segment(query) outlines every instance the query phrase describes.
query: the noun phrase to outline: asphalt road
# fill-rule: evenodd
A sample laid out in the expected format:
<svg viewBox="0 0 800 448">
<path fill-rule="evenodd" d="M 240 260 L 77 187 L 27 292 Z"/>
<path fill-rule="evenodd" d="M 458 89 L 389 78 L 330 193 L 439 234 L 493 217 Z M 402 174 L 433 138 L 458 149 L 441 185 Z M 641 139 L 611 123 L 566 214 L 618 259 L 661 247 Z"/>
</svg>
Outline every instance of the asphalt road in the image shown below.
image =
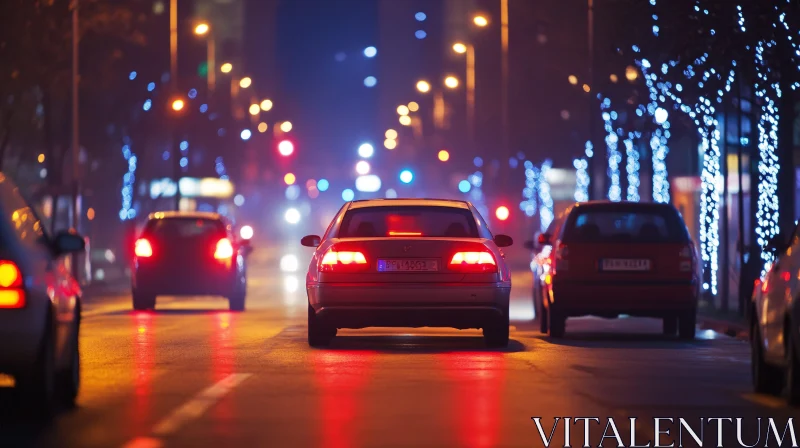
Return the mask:
<svg viewBox="0 0 800 448">
<path fill-rule="evenodd" d="M 7 409 L 0 416 L 0 447 L 36 446 L 51 447 L 347 447 L 370 446 L 413 447 L 443 447 L 544 446 L 532 417 L 540 417 L 546 437 L 556 417 L 598 417 L 603 424 L 590 423 L 590 445 L 598 446 L 608 418 L 614 418 L 626 447 L 630 440 L 629 417 L 638 417 L 635 439 L 641 443 L 653 439 L 653 417 L 684 417 L 697 429 L 700 417 L 744 417 L 746 443 L 755 443 L 756 417 L 774 417 L 782 429 L 788 417 L 800 415 L 778 398 L 750 394 L 748 343 L 708 331 L 699 331 L 696 342 L 683 342 L 660 336 L 660 320 L 627 318 L 613 321 L 591 318 L 569 320 L 566 339 L 557 342 L 539 333 L 531 319 L 529 274 L 520 271 L 514 278 L 511 344 L 507 350 L 491 350 L 484 347 L 480 332 L 443 329 L 386 329 L 342 331 L 329 349 L 311 349 L 306 345 L 304 277 L 307 253 L 299 248 L 287 251 L 259 249 L 251 257 L 247 312 L 230 313 L 224 300 L 211 298 L 160 299 L 156 313 L 132 312 L 127 294 L 87 298 L 82 333 L 83 386 L 77 409 L 62 413 L 48 424 L 26 422 Z M 583 446 L 583 422 L 571 425 L 571 446 Z M 716 427 L 706 425 L 704 446 L 716 446 Z M 554 432 L 554 446 L 564 446 L 563 421 Z M 737 446 L 733 427 L 726 427 L 725 446 Z M 617 446 L 615 439 L 606 439 L 603 446 Z M 0 389 L 0 401 L 9 393 Z"/>
</svg>

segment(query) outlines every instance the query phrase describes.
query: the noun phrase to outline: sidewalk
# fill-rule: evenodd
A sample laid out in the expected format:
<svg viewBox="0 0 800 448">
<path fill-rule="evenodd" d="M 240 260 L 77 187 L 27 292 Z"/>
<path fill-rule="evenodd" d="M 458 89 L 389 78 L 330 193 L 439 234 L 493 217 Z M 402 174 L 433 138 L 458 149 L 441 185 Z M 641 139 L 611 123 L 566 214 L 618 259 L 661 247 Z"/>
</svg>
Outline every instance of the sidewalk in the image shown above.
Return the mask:
<svg viewBox="0 0 800 448">
<path fill-rule="evenodd" d="M 719 333 L 745 340 L 749 340 L 749 327 L 746 318 L 734 312 L 722 312 L 711 307 L 705 302 L 701 302 L 698 311 L 698 327 L 703 330 L 709 329 Z"/>
</svg>

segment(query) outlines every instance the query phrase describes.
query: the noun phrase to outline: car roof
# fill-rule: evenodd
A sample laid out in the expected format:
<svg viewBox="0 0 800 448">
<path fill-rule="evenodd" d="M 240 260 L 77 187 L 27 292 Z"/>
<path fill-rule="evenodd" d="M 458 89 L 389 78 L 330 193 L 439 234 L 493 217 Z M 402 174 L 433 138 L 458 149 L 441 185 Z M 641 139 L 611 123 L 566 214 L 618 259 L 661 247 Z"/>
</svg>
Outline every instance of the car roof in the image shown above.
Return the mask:
<svg viewBox="0 0 800 448">
<path fill-rule="evenodd" d="M 149 214 L 148 220 L 165 219 L 205 219 L 222 221 L 222 217 L 219 213 L 211 212 L 189 211 L 160 211 Z"/>
<path fill-rule="evenodd" d="M 351 202 L 349 209 L 355 209 L 375 207 L 393 207 L 397 206 L 402 207 L 410 206 L 435 207 L 446 207 L 464 209 L 469 210 L 469 203 L 465 201 L 444 199 L 420 198 L 397 198 L 395 199 L 379 199 L 359 200 Z"/>
<path fill-rule="evenodd" d="M 599 200 L 593 200 L 591 201 L 581 202 L 573 204 L 575 209 L 597 208 L 602 209 L 607 209 L 621 206 L 628 210 L 632 208 L 640 208 L 644 209 L 649 208 L 668 208 L 673 209 L 674 207 L 670 204 L 666 203 L 646 202 L 619 201 Z"/>
</svg>

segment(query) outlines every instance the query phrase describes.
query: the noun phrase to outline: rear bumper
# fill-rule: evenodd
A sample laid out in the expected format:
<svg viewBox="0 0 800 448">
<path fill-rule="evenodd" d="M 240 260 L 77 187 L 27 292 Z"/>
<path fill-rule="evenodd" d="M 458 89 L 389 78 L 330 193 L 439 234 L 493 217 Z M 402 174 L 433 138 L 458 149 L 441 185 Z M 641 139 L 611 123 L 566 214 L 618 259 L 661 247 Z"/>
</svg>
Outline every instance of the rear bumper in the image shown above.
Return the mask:
<svg viewBox="0 0 800 448">
<path fill-rule="evenodd" d="M 47 314 L 47 309 L 51 303 L 49 298 L 28 297 L 26 307 L 22 309 L 0 309 L 0 340 L 8 342 L 0 345 L 0 372 L 14 374 L 25 374 L 35 365 L 40 346 L 44 336 Z"/>
<path fill-rule="evenodd" d="M 426 327 L 481 328 L 507 316 L 510 291 L 510 285 L 501 283 L 465 285 L 460 284 L 321 284 L 307 287 L 309 302 L 321 321 L 338 328 L 362 328 L 371 326 L 386 327 Z"/>
<path fill-rule="evenodd" d="M 696 309 L 698 298 L 698 285 L 691 281 L 622 283 L 592 282 L 573 282 L 565 281 L 553 283 L 550 306 L 565 315 L 579 316 L 592 314 L 597 315 L 606 315 L 627 314 L 636 316 L 659 317 Z"/>
<path fill-rule="evenodd" d="M 168 269 L 139 268 L 135 271 L 132 281 L 134 291 L 138 293 L 158 295 L 210 295 L 229 296 L 234 292 L 236 273 L 234 269 L 220 266 L 218 270 L 186 273 L 178 272 Z"/>
</svg>

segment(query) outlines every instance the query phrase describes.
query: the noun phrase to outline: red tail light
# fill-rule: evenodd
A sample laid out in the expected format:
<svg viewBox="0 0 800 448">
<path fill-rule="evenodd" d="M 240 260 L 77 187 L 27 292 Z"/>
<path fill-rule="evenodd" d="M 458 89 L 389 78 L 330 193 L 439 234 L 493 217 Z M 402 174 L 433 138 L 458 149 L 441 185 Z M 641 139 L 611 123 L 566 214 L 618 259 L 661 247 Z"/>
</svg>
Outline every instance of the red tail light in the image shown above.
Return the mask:
<svg viewBox="0 0 800 448">
<path fill-rule="evenodd" d="M 465 272 L 497 272 L 497 267 L 495 259 L 492 253 L 487 251 L 478 252 L 476 251 L 472 251 L 468 252 L 458 252 L 453 255 L 449 264 L 450 269 Z"/>
<path fill-rule="evenodd" d="M 356 251 L 336 251 L 331 248 L 323 257 L 319 264 L 320 272 L 351 272 L 363 270 L 367 268 L 367 261 L 363 253 Z"/>
<path fill-rule="evenodd" d="M 145 238 L 139 238 L 135 243 L 134 253 L 137 257 L 144 258 L 148 258 L 152 256 L 153 252 L 152 247 L 149 241 Z"/>
<path fill-rule="evenodd" d="M 387 234 L 390 236 L 399 237 L 407 237 L 422 236 L 422 232 L 413 232 L 395 231 L 391 231 Z"/>
<path fill-rule="evenodd" d="M 25 294 L 22 288 L 23 280 L 20 270 L 14 262 L 2 260 L 0 263 L 0 309 L 14 309 L 23 308 L 26 302 L 25 298 Z"/>
<path fill-rule="evenodd" d="M 686 245 L 680 250 L 679 256 L 681 259 L 679 263 L 679 268 L 681 272 L 693 272 L 695 269 L 695 262 L 696 264 L 694 246 L 692 245 Z"/>
<path fill-rule="evenodd" d="M 226 238 L 222 238 L 217 242 L 214 255 L 214 259 L 222 260 L 229 259 L 233 257 L 233 247 L 230 241 Z"/>
</svg>

